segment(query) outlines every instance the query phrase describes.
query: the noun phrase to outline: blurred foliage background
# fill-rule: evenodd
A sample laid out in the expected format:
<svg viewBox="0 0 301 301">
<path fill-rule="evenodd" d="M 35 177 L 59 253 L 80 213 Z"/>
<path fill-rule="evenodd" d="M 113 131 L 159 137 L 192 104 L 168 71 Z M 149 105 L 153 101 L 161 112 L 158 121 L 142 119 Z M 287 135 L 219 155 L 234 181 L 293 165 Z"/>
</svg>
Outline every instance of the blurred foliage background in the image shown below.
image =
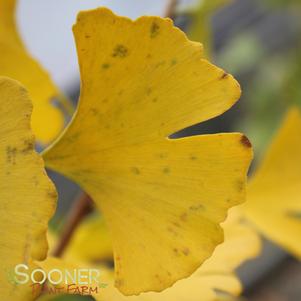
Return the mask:
<svg viewBox="0 0 301 301">
<path fill-rule="evenodd" d="M 209 48 L 205 53 L 218 65 L 225 69 L 239 80 L 243 93 L 241 101 L 237 103 L 233 109 L 227 112 L 220 118 L 181 131 L 178 135 L 196 134 L 204 132 L 214 133 L 220 131 L 242 131 L 246 133 L 252 142 L 255 152 L 255 159 L 253 165 L 257 164 L 279 125 L 288 107 L 292 105 L 301 105 L 301 43 L 300 39 L 301 27 L 301 0 L 239 0 L 235 1 L 215 0 L 207 1 L 210 5 L 206 5 L 205 1 L 196 1 L 199 5 L 189 10 L 181 9 L 175 19 L 177 24 L 196 40 L 196 33 L 206 41 Z M 265 241 L 262 256 L 255 261 L 246 264 L 238 271 L 245 285 L 245 296 L 247 300 L 262 301 L 296 301 L 301 300 L 301 264 L 270 242 Z M 202 25 L 203 29 L 193 27 Z M 182 1 L 187 3 L 194 1 Z"/>
</svg>

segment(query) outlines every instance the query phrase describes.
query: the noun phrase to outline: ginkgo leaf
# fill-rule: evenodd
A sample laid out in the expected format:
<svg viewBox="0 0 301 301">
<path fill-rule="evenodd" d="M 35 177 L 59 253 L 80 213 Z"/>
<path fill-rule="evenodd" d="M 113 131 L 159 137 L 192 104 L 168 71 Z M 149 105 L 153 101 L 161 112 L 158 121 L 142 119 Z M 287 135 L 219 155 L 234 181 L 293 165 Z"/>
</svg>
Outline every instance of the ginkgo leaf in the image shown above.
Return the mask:
<svg viewBox="0 0 301 301">
<path fill-rule="evenodd" d="M 112 243 L 103 218 L 97 215 L 93 215 L 85 220 L 78 226 L 69 243 L 64 254 L 64 258 L 75 261 L 78 257 L 82 261 L 113 261 L 113 256 Z M 84 248 L 81 246 L 85 246 Z"/>
<path fill-rule="evenodd" d="M 73 121 L 63 135 L 44 157 L 49 167 L 62 173 L 79 183 L 91 196 L 102 211 L 112 234 L 116 272 L 116 285 L 122 293 L 129 295 L 147 291 L 161 291 L 179 279 L 189 276 L 211 255 L 214 249 L 223 239 L 222 230 L 219 225 L 225 218 L 228 208 L 244 201 L 246 173 L 252 156 L 251 145 L 246 137 L 239 133 L 209 135 L 173 140 L 166 138 L 172 133 L 197 122 L 209 119 L 220 114 L 232 106 L 240 96 L 240 87 L 233 77 L 203 59 L 200 44 L 189 41 L 181 31 L 173 26 L 171 20 L 157 17 L 143 17 L 135 21 L 116 16 L 109 10 L 103 8 L 80 13 L 74 31 L 78 51 L 82 85 L 80 103 Z"/>
<path fill-rule="evenodd" d="M 34 150 L 34 139 L 30 129 L 30 120 L 32 105 L 25 90 L 17 82 L 1 76 L 0 81 L 0 198 L 1 202 L 0 213 L 0 234 L 1 238 L 0 249 L 0 295 L 2 300 L 17 301 L 27 301 L 33 299 L 29 285 L 19 285 L 14 282 L 13 274 L 16 265 L 25 264 L 32 267 L 32 260 L 43 260 L 47 253 L 47 245 L 46 234 L 48 221 L 54 212 L 56 199 L 56 192 L 53 185 L 45 173 L 43 160 Z"/>
<path fill-rule="evenodd" d="M 21 82 L 29 91 L 34 106 L 32 118 L 32 128 L 39 142 L 44 144 L 48 143 L 58 136 L 64 125 L 64 116 L 62 111 L 51 103 L 55 99 L 64 99 L 61 93 L 55 85 L 46 71 L 41 67 L 37 61 L 32 58 L 25 48 L 17 30 L 15 19 L 15 15 L 17 0 L 0 0 L 0 75 L 13 78 Z"/>
<path fill-rule="evenodd" d="M 243 207 L 245 215 L 269 238 L 297 256 L 301 259 L 301 243 L 300 239 L 301 227 L 301 220 L 300 218 L 301 206 L 301 114 L 299 108 L 295 107 L 289 110 L 289 111 L 265 156 L 250 183 L 248 189 L 248 199 Z"/>
<path fill-rule="evenodd" d="M 97 300 L 102 301 L 108 300 L 121 301 L 161 301 L 172 300 L 177 301 L 198 300 L 207 301 L 226 300 L 239 295 L 241 291 L 241 285 L 239 280 L 234 274 L 234 270 L 244 262 L 255 257 L 259 254 L 261 247 L 259 236 L 248 224 L 242 222 L 241 215 L 238 210 L 231 210 L 230 215 L 223 226 L 225 230 L 225 242 L 217 247 L 210 259 L 189 278 L 179 281 L 172 287 L 160 293 L 146 293 L 139 296 L 125 297 L 113 287 L 113 271 L 104 266 L 98 266 L 101 276 L 100 281 L 109 285 L 100 291 L 92 296 Z M 67 269 L 73 269 L 75 265 L 65 260 L 64 261 L 52 258 L 49 258 L 44 262 L 38 264 L 47 271 L 58 267 L 62 270 Z M 94 246 L 91 243 L 90 247 L 99 247 L 95 241 Z M 102 232 L 107 230 L 102 225 Z M 101 218 L 98 222 L 102 222 Z"/>
</svg>

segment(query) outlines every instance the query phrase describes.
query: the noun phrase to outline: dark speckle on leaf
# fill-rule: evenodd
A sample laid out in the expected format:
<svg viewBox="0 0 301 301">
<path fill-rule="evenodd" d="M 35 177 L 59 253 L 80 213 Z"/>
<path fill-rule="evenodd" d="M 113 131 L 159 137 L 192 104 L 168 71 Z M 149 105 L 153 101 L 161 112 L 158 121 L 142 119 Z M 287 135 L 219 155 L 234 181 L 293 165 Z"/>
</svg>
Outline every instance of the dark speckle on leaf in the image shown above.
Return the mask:
<svg viewBox="0 0 301 301">
<path fill-rule="evenodd" d="M 7 162 L 9 163 L 16 164 L 16 157 L 17 153 L 17 149 L 18 148 L 9 146 L 6 148 L 6 152 Z"/>
<path fill-rule="evenodd" d="M 131 172 L 137 175 L 141 174 L 140 173 L 140 170 L 136 167 L 132 167 L 131 171 L 133 171 Z"/>
<path fill-rule="evenodd" d="M 153 38 L 157 37 L 159 35 L 160 27 L 156 22 L 153 22 L 150 29 L 150 37 Z"/>
<path fill-rule="evenodd" d="M 148 87 L 146 90 L 146 94 L 149 95 L 153 92 L 151 91 L 153 91 L 151 87 Z"/>
<path fill-rule="evenodd" d="M 193 211 L 205 210 L 205 207 L 201 204 L 197 204 L 199 205 L 194 205 L 189 207 L 190 210 Z"/>
<path fill-rule="evenodd" d="M 90 110 L 93 115 L 95 116 L 99 114 L 99 112 L 97 108 L 93 108 L 93 106 Z"/>
<path fill-rule="evenodd" d="M 171 66 L 173 66 L 177 64 L 177 60 L 176 59 L 172 59 L 171 62 Z"/>
<path fill-rule="evenodd" d="M 176 230 L 171 227 L 169 227 L 167 228 L 168 232 L 169 232 L 173 234 L 173 236 L 178 236 L 178 234 Z"/>
<path fill-rule="evenodd" d="M 242 137 L 241 135 L 240 143 L 241 141 L 242 145 L 248 148 L 251 148 L 252 146 L 252 145 L 248 138 L 244 135 Z"/>
<path fill-rule="evenodd" d="M 184 248 L 182 251 L 182 253 L 186 256 L 188 256 L 190 254 L 190 250 L 188 248 Z"/>
<path fill-rule="evenodd" d="M 47 190 L 47 195 L 49 198 L 56 199 L 57 198 L 57 194 L 56 191 L 50 190 L 48 192 Z"/>
<path fill-rule="evenodd" d="M 168 157 L 168 154 L 166 153 L 160 153 L 159 156 L 159 158 L 164 159 Z"/>
<path fill-rule="evenodd" d="M 292 217 L 290 218 L 301 220 L 301 212 L 296 211 L 298 212 L 292 211 L 288 211 L 287 214 L 287 216 Z"/>
<path fill-rule="evenodd" d="M 172 224 L 177 227 L 180 228 L 181 228 L 180 224 L 176 222 L 173 222 Z"/>
<path fill-rule="evenodd" d="M 125 58 L 128 54 L 128 49 L 123 45 L 120 44 L 118 45 L 114 48 L 112 56 L 114 57 Z"/>
<path fill-rule="evenodd" d="M 236 183 L 238 191 L 240 192 L 244 190 L 244 182 L 239 180 L 236 182 Z"/>
<path fill-rule="evenodd" d="M 124 285 L 124 281 L 121 279 L 116 279 L 115 281 L 115 285 L 116 287 L 120 287 Z"/>
<path fill-rule="evenodd" d="M 180 219 L 184 222 L 186 222 L 188 217 L 187 213 L 183 213 L 180 217 Z"/>
<path fill-rule="evenodd" d="M 106 63 L 104 63 L 103 65 L 102 63 L 102 67 L 101 65 L 102 69 L 106 70 L 106 69 L 110 68 L 110 64 Z"/>
<path fill-rule="evenodd" d="M 224 72 L 220 78 L 221 80 L 226 78 L 230 75 L 228 73 Z"/>
<path fill-rule="evenodd" d="M 163 167 L 163 173 L 165 174 L 169 174 L 170 172 L 170 168 L 169 167 L 165 167 L 164 169 Z"/>
<path fill-rule="evenodd" d="M 29 139 L 30 140 L 25 140 L 24 143 L 24 147 L 21 151 L 22 153 L 26 153 L 32 151 L 34 148 L 34 143 L 33 141 Z"/>
<path fill-rule="evenodd" d="M 179 254 L 179 250 L 176 248 L 174 248 L 173 251 L 178 257 Z"/>
</svg>

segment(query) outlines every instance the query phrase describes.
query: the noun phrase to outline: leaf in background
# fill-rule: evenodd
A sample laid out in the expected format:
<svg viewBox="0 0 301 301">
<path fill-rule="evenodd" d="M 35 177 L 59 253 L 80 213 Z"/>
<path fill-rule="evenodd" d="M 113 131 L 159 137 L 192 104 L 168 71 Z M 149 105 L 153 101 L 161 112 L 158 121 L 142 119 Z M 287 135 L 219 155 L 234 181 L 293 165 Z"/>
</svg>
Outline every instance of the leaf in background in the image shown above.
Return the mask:
<svg viewBox="0 0 301 301">
<path fill-rule="evenodd" d="M 98 215 L 94 215 L 84 220 L 77 228 L 71 239 L 71 240 L 64 253 L 69 257 L 66 258 L 75 261 L 79 259 L 82 261 L 113 261 L 113 255 L 112 244 L 111 239 L 107 230 L 104 219 Z"/>
<path fill-rule="evenodd" d="M 32 118 L 32 127 L 38 141 L 43 144 L 47 144 L 57 137 L 63 128 L 64 124 L 64 117 L 63 113 L 59 108 L 54 106 L 51 102 L 55 99 L 64 102 L 63 106 L 70 106 L 56 86 L 55 86 L 47 72 L 40 66 L 38 62 L 33 59 L 27 51 L 20 37 L 16 27 L 15 16 L 17 0 L 0 0 L 0 75 L 16 79 L 22 83 L 28 90 L 34 106 Z"/>
<path fill-rule="evenodd" d="M 34 139 L 30 129 L 30 120 L 32 105 L 24 88 L 14 81 L 1 76 L 0 81 L 0 198 L 1 202 L 0 215 L 0 234 L 1 238 L 0 251 L 0 295 L 2 300 L 16 301 L 33 300 L 30 285 L 19 285 L 8 280 L 8 273 L 13 272 L 16 265 L 21 264 L 26 264 L 32 267 L 32 259 L 43 260 L 46 256 L 48 250 L 46 235 L 49 220 L 54 213 L 56 201 L 56 190 L 46 174 L 43 161 L 34 150 Z"/>
<path fill-rule="evenodd" d="M 251 145 L 245 136 L 235 133 L 197 136 L 173 140 L 167 138 L 170 134 L 194 124 L 217 116 L 230 108 L 240 96 L 240 87 L 233 77 L 203 59 L 201 45 L 188 40 L 182 32 L 173 26 L 170 20 L 157 17 L 143 17 L 134 22 L 127 18 L 118 17 L 105 8 L 80 13 L 74 31 L 78 51 L 82 82 L 81 98 L 76 116 L 61 138 L 44 156 L 48 166 L 78 182 L 91 196 L 102 211 L 112 235 L 116 273 L 116 286 L 126 295 L 138 294 L 145 291 L 161 291 L 177 281 L 190 275 L 211 255 L 215 247 L 224 240 L 220 224 L 226 217 L 227 209 L 244 201 L 246 175 L 252 155 Z"/>
<path fill-rule="evenodd" d="M 299 108 L 295 107 L 290 109 L 285 119 L 259 167 L 254 176 L 251 180 L 248 189 L 248 200 L 243 206 L 245 215 L 257 226 L 260 231 L 273 241 L 277 243 L 301 259 L 301 243 L 300 239 L 301 227 L 301 221 L 297 214 L 301 212 L 301 114 Z"/>
</svg>

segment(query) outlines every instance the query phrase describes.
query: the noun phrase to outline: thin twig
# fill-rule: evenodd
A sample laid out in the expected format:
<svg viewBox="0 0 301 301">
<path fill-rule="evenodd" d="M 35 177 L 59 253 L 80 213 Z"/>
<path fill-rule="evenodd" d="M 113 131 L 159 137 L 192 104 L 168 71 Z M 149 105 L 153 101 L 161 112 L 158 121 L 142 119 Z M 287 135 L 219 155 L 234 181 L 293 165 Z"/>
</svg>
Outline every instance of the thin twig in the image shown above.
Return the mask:
<svg viewBox="0 0 301 301">
<path fill-rule="evenodd" d="M 165 17 L 169 18 L 173 20 L 175 17 L 175 12 L 178 2 L 178 0 L 170 0 L 165 13 Z"/>
<path fill-rule="evenodd" d="M 76 201 L 68 215 L 63 232 L 60 237 L 60 239 L 55 249 L 52 254 L 53 256 L 57 257 L 61 257 L 63 253 L 71 239 L 74 232 L 77 227 L 86 215 L 88 215 L 93 209 L 93 203 L 90 197 L 85 193 L 83 193 Z"/>
</svg>

